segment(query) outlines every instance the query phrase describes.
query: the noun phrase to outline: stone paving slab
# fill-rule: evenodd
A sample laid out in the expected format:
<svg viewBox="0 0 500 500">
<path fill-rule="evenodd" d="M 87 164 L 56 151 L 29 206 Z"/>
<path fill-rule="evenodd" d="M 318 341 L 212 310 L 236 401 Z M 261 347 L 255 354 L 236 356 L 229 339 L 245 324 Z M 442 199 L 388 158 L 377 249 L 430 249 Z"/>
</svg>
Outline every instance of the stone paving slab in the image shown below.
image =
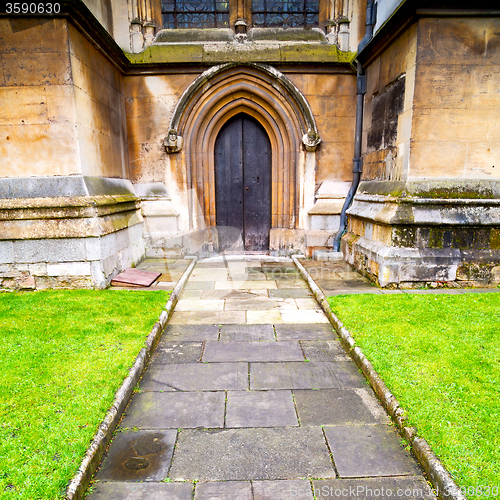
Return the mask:
<svg viewBox="0 0 500 500">
<path fill-rule="evenodd" d="M 313 500 L 313 495 L 311 485 L 308 480 L 269 480 L 267 481 L 236 481 L 206 482 L 198 482 L 196 485 L 194 500 L 289 500 L 294 497 L 304 500 Z"/>
<path fill-rule="evenodd" d="M 226 299 L 225 310 L 241 311 L 242 310 L 269 310 L 273 309 L 284 310 L 290 309 L 291 310 L 298 310 L 298 307 L 293 299 L 270 299 L 266 297 L 256 297 L 258 298 L 242 299 Z"/>
<path fill-rule="evenodd" d="M 230 280 L 238 282 L 253 281 L 267 281 L 267 278 L 265 274 L 260 272 L 258 273 L 253 272 L 249 273 L 244 273 L 238 272 L 240 273 L 231 273 L 230 276 Z"/>
<path fill-rule="evenodd" d="M 248 290 L 257 289 L 277 289 L 276 281 L 229 281 L 225 282 L 221 281 L 216 281 L 214 287 L 215 290 L 230 290 L 237 289 L 235 290 L 244 289 Z"/>
<path fill-rule="evenodd" d="M 220 332 L 220 341 L 227 342 L 258 341 L 276 341 L 273 325 L 267 324 L 252 325 L 248 324 L 244 325 L 222 325 Z"/>
<path fill-rule="evenodd" d="M 224 308 L 224 300 L 206 300 L 196 299 L 192 300 L 186 299 L 180 299 L 177 304 L 174 310 L 184 312 L 212 311 L 222 311 Z"/>
<path fill-rule="evenodd" d="M 317 341 L 315 340 L 302 340 L 300 342 L 306 359 L 310 361 L 326 361 L 351 360 L 338 340 Z"/>
<path fill-rule="evenodd" d="M 176 364 L 162 365 L 158 364 L 152 365 L 146 370 L 140 383 L 141 390 L 154 392 L 159 391 L 209 391 L 232 390 L 244 390 L 248 389 L 248 367 L 247 363 L 187 363 L 183 364 Z"/>
<path fill-rule="evenodd" d="M 189 363 L 198 362 L 201 360 L 201 355 L 203 347 L 203 342 L 179 342 L 174 341 L 170 342 L 162 342 L 157 347 L 150 361 L 151 364 Z"/>
<path fill-rule="evenodd" d="M 192 282 L 188 281 L 185 286 L 185 290 L 213 290 L 215 282 L 213 281 L 200 281 Z"/>
<path fill-rule="evenodd" d="M 338 338 L 337 334 L 333 331 L 333 327 L 329 324 L 280 324 L 275 326 L 277 338 L 279 340 L 337 340 Z"/>
<path fill-rule="evenodd" d="M 274 427 L 299 426 L 297 416 L 291 391 L 260 391 L 256 392 L 248 391 L 230 391 L 227 393 L 226 424 L 226 428 L 257 427 Z"/>
<path fill-rule="evenodd" d="M 190 325 L 176 325 L 168 324 L 165 329 L 159 344 L 165 341 L 201 341 L 218 340 L 220 327 L 216 324 Z"/>
<path fill-rule="evenodd" d="M 301 425 L 310 425 L 314 426 L 323 425 L 348 425 L 371 424 L 379 423 L 377 420 L 358 394 L 351 390 L 328 389 L 319 391 L 313 390 L 294 390 L 294 397 L 298 415 Z"/>
<path fill-rule="evenodd" d="M 265 428 L 206 430 L 183 430 L 179 432 L 176 448 L 169 475 L 173 481 L 184 480 L 211 481 L 238 480 L 296 479 L 308 477 L 317 477 L 328 478 L 335 477 L 335 473 L 321 427 L 287 427 L 285 428 Z"/>
<path fill-rule="evenodd" d="M 309 289 L 307 284 L 306 283 L 303 279 L 297 279 L 295 280 L 291 279 L 289 280 L 278 280 L 276 281 L 276 285 L 278 289 Z"/>
<path fill-rule="evenodd" d="M 355 479 L 339 479 L 317 480 L 313 481 L 314 490 L 318 499 L 340 500 L 338 492 L 345 492 L 340 495 L 342 499 L 351 500 L 430 500 L 436 498 L 426 481 L 421 477 L 410 477 L 387 477 Z"/>
<path fill-rule="evenodd" d="M 303 288 L 304 289 L 285 289 L 269 290 L 269 296 L 271 299 L 278 298 L 310 298 L 314 296 L 307 287 L 307 289 Z"/>
<path fill-rule="evenodd" d="M 85 499 L 90 500 L 185 500 L 191 500 L 193 492 L 193 483 L 177 483 L 173 482 L 167 483 L 137 483 L 115 482 L 107 482 L 93 484 L 92 493 Z"/>
<path fill-rule="evenodd" d="M 290 362 L 292 363 L 250 363 L 250 389 L 259 390 L 284 389 L 321 389 L 340 388 L 340 385 L 335 375 L 334 366 L 335 363 Z"/>
<path fill-rule="evenodd" d="M 177 430 L 172 429 L 160 431 L 126 431 L 118 433 L 113 440 L 113 446 L 108 449 L 103 462 L 96 476 L 96 480 L 105 481 L 161 481 L 167 477 L 176 440 Z"/>
<path fill-rule="evenodd" d="M 277 324 L 283 322 L 280 310 L 271 309 L 273 310 L 255 311 L 248 310 L 246 313 L 247 323 L 250 324 Z"/>
<path fill-rule="evenodd" d="M 304 361 L 304 356 L 300 344 L 296 341 L 272 342 L 263 342 L 256 341 L 252 342 L 206 342 L 202 358 L 202 362 L 234 362 L 238 361 L 257 362 L 299 361 Z"/>
<path fill-rule="evenodd" d="M 186 300 L 201 299 L 202 297 L 201 298 L 203 291 L 201 290 L 184 290 L 181 294 L 179 298 L 181 300 Z"/>
<path fill-rule="evenodd" d="M 336 361 L 332 364 L 337 380 L 339 381 L 341 388 L 363 388 L 367 386 L 367 382 L 365 377 L 359 370 L 355 364 L 351 361 Z"/>
<path fill-rule="evenodd" d="M 254 290 L 211 290 L 203 291 L 201 298 L 204 300 L 238 299 L 248 299 L 260 297 L 267 297 L 268 295 L 267 289 L 257 290 Z"/>
<path fill-rule="evenodd" d="M 349 426 L 325 427 L 324 431 L 328 441 L 338 473 L 341 478 L 410 475 L 415 475 L 421 473 L 416 463 L 411 456 L 400 444 L 400 439 L 393 427 L 389 425 L 374 425 L 370 426 Z"/>
<path fill-rule="evenodd" d="M 150 392 L 135 394 L 129 406 L 126 411 L 126 415 L 121 423 L 123 428 L 156 429 L 163 429 L 194 428 L 198 427 L 213 428 L 224 427 L 225 397 L 225 392 L 167 392 L 163 393 Z"/>
<path fill-rule="evenodd" d="M 176 324 L 185 325 L 223 324 L 242 324 L 246 323 L 246 316 L 244 311 L 217 311 L 213 312 L 207 311 L 200 311 L 196 312 L 174 312 L 169 322 L 172 326 Z"/>
<path fill-rule="evenodd" d="M 252 485 L 250 481 L 231 481 L 229 482 L 198 482 L 196 485 L 194 500 L 253 500 Z"/>
<path fill-rule="evenodd" d="M 279 481 L 252 481 L 253 491 L 254 495 L 253 500 L 289 500 L 295 498 L 303 500 L 313 500 L 313 495 L 310 482 L 306 480 L 283 480 Z"/>
</svg>

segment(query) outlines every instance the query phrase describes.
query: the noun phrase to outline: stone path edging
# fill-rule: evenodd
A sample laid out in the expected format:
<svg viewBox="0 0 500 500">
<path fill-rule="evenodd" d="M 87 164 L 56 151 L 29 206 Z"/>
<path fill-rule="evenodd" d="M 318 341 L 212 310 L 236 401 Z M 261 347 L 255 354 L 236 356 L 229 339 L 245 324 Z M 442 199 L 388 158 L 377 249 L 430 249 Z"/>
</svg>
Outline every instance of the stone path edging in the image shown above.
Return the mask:
<svg viewBox="0 0 500 500">
<path fill-rule="evenodd" d="M 416 429 L 405 425 L 406 420 L 405 411 L 394 396 L 387 388 L 385 384 L 359 347 L 355 345 L 355 341 L 338 317 L 333 313 L 323 292 L 316 284 L 302 264 L 298 260 L 298 256 L 292 256 L 293 261 L 306 281 L 316 299 L 339 335 L 344 346 L 349 352 L 358 367 L 363 373 L 385 408 L 397 426 L 400 432 L 411 447 L 414 454 L 432 482 L 439 498 L 449 500 L 466 500 L 465 496 L 435 454 L 425 439 L 417 436 Z"/>
<path fill-rule="evenodd" d="M 145 346 L 140 351 L 129 373 L 116 393 L 113 403 L 99 427 L 88 449 L 76 475 L 71 481 L 66 491 L 65 500 L 78 500 L 82 499 L 92 477 L 95 472 L 110 441 L 114 431 L 143 372 L 152 354 L 159 337 L 172 313 L 183 289 L 198 259 L 194 257 L 186 270 L 176 285 L 164 309 L 160 315 L 158 322 L 154 325 L 145 342 Z"/>
</svg>

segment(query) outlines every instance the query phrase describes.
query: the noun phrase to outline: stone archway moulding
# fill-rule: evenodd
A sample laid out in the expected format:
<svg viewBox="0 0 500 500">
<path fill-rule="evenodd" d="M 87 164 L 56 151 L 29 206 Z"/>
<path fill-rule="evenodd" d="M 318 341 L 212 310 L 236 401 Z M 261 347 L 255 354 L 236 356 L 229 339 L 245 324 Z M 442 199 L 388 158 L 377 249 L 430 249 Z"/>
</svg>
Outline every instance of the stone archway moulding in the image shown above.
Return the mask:
<svg viewBox="0 0 500 500">
<path fill-rule="evenodd" d="M 272 228 L 296 228 L 298 209 L 300 205 L 297 183 L 302 176 L 297 170 L 301 148 L 314 153 L 321 140 L 310 108 L 305 98 L 290 80 L 274 68 L 261 64 L 238 65 L 230 63 L 211 68 L 200 75 L 186 90 L 175 108 L 164 144 L 168 153 L 179 153 L 186 168 L 187 191 L 196 193 L 196 200 L 189 199 L 190 229 L 216 225 L 214 161 L 214 150 L 215 140 L 224 123 L 237 113 L 246 113 L 259 121 L 268 134 L 272 148 Z"/>
</svg>

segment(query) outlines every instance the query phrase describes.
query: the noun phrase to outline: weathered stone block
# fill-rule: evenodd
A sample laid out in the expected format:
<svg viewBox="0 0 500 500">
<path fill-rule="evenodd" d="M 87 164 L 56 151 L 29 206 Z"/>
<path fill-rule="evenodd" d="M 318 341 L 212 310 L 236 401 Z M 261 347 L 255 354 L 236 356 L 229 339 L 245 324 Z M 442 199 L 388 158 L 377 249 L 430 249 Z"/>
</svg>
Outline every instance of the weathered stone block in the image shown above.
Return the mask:
<svg viewBox="0 0 500 500">
<path fill-rule="evenodd" d="M 23 240 L 17 240 L 13 242 L 14 250 L 14 257 L 16 262 L 23 263 L 54 262 L 60 262 L 85 261 L 85 246 L 84 239 L 66 239 Z"/>
<path fill-rule="evenodd" d="M 31 264 L 28 266 L 29 270 L 29 273 L 33 276 L 47 276 L 47 264 L 45 263 L 38 263 L 36 264 Z"/>
<path fill-rule="evenodd" d="M 0 241 L 0 264 L 7 263 L 13 263 L 14 261 L 14 251 L 13 242 L 11 241 Z"/>
<path fill-rule="evenodd" d="M 63 262 L 59 263 L 55 263 L 47 264 L 47 276 L 91 276 L 91 269 L 90 262 Z"/>
</svg>

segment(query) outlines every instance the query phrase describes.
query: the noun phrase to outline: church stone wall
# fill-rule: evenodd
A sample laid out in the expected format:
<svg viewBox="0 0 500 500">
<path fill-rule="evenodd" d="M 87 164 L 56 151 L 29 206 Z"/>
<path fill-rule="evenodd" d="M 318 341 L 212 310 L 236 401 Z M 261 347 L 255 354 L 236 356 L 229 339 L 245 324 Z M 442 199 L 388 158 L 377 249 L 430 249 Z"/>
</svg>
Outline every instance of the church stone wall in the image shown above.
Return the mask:
<svg viewBox="0 0 500 500">
<path fill-rule="evenodd" d="M 500 134 L 498 85 L 500 81 L 500 21 L 497 17 L 421 17 L 389 42 L 374 43 L 361 57 L 366 67 L 367 82 L 363 151 L 364 169 L 360 186 L 350 209 L 348 232 L 341 245 L 346 258 L 366 274 L 382 285 L 430 282 L 435 284 L 457 282 L 472 285 L 497 283 L 500 270 L 500 247 L 498 243 L 500 224 L 499 140 Z"/>
<path fill-rule="evenodd" d="M 417 68 L 412 129 L 411 163 L 409 175 L 413 178 L 496 179 L 500 179 L 500 92 L 500 18 L 484 19 L 480 18 L 464 19 L 456 18 L 428 19 L 419 20 L 418 27 Z"/>
<path fill-rule="evenodd" d="M 0 23 L 0 55 L 2 62 L 0 70 L 0 153 L 1 162 L 0 177 L 21 177 L 51 175 L 68 175 L 81 173 L 80 157 L 74 88 L 69 52 L 69 36 L 66 20 L 60 19 L 1 18 Z"/>
<path fill-rule="evenodd" d="M 0 155 L 2 162 L 0 173 L 0 288 L 27 289 L 53 287 L 103 287 L 119 271 L 137 261 L 144 255 L 140 206 L 128 177 L 127 133 L 121 71 L 66 18 L 18 19 L 2 18 L 0 22 L 0 54 L 2 62 L 0 73 L 0 102 L 4 111 L 0 119 Z"/>
</svg>

